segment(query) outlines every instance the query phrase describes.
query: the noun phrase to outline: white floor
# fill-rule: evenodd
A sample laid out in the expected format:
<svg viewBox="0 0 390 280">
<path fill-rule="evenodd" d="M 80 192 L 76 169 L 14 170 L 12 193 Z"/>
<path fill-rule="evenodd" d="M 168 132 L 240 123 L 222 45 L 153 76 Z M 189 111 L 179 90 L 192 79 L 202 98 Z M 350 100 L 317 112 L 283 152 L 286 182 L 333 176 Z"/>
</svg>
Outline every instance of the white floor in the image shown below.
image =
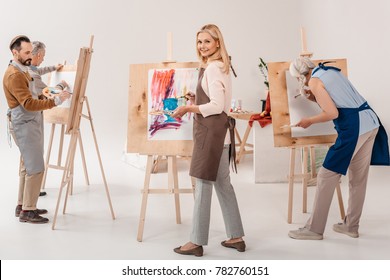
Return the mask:
<svg viewBox="0 0 390 280">
<path fill-rule="evenodd" d="M 182 224 L 176 224 L 173 195 L 149 195 L 143 242 L 136 241 L 139 218 L 144 171 L 122 162 L 120 153 L 114 153 L 105 148 L 101 150 L 102 157 L 116 217 L 112 221 L 97 160 L 90 156 L 96 154 L 93 145 L 86 145 L 87 161 L 91 185 L 86 187 L 79 156 L 76 157 L 76 169 L 74 194 L 69 198 L 66 215 L 59 214 L 55 231 L 51 229 L 55 207 L 58 195 L 58 187 L 62 172 L 50 170 L 47 186 L 48 195 L 39 199 L 39 207 L 49 209 L 50 224 L 34 225 L 21 223 L 13 216 L 16 204 L 18 175 L 17 177 L 18 152 L 16 148 L 9 149 L 4 142 L 1 146 L 1 158 L 2 194 L 0 198 L 0 259 L 12 260 L 27 259 L 74 259 L 151 260 L 194 259 L 194 256 L 179 256 L 173 252 L 173 248 L 188 241 L 191 223 L 193 199 L 191 194 L 181 194 L 181 210 Z M 242 253 L 222 247 L 219 243 L 225 239 L 224 226 L 216 195 L 213 199 L 209 245 L 205 247 L 205 253 L 203 259 L 214 260 L 235 259 L 240 260 L 270 260 L 311 259 L 318 260 L 341 259 L 390 259 L 390 190 L 389 185 L 390 173 L 388 168 L 374 167 L 371 170 L 365 206 L 361 221 L 360 238 L 356 239 L 333 232 L 330 225 L 340 220 L 336 200 L 332 205 L 323 241 L 302 241 L 290 239 L 287 235 L 288 231 L 302 226 L 310 215 L 301 212 L 301 186 L 296 183 L 293 224 L 287 224 L 287 184 L 254 184 L 252 155 L 244 157 L 239 166 L 239 173 L 231 176 L 238 198 L 246 235 L 247 251 Z M 187 161 L 179 161 L 179 185 L 189 186 L 190 182 L 187 174 L 189 165 Z M 167 173 L 159 173 L 152 176 L 152 187 L 167 187 Z M 309 189 L 309 212 L 312 204 L 315 186 Z M 346 204 L 347 185 L 344 178 L 342 187 Z M 107 143 L 110 139 L 103 139 L 103 148 Z M 122 147 L 115 147 L 117 152 Z"/>
</svg>

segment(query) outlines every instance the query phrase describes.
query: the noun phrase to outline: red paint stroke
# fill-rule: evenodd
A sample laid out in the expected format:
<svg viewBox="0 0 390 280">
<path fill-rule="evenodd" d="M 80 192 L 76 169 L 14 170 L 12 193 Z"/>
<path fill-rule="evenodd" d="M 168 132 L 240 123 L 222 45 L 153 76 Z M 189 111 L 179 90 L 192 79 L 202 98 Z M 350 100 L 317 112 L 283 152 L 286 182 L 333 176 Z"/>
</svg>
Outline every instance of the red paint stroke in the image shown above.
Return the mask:
<svg viewBox="0 0 390 280">
<path fill-rule="evenodd" d="M 175 90 L 173 86 L 174 83 L 175 69 L 171 69 L 167 70 L 154 70 L 154 71 L 150 87 L 152 100 L 151 104 L 152 110 L 159 111 L 163 109 L 163 100 L 171 97 L 176 95 Z"/>
</svg>

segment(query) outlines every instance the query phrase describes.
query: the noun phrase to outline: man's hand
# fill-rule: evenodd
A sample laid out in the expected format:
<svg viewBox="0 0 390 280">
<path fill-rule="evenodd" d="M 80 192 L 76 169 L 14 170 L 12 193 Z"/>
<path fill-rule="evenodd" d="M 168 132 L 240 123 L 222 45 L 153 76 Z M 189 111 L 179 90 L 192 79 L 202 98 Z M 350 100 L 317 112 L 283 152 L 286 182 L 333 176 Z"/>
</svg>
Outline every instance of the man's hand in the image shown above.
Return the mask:
<svg viewBox="0 0 390 280">
<path fill-rule="evenodd" d="M 57 71 L 63 68 L 64 65 L 60 64 L 59 63 L 56 67 L 56 71 Z"/>
</svg>

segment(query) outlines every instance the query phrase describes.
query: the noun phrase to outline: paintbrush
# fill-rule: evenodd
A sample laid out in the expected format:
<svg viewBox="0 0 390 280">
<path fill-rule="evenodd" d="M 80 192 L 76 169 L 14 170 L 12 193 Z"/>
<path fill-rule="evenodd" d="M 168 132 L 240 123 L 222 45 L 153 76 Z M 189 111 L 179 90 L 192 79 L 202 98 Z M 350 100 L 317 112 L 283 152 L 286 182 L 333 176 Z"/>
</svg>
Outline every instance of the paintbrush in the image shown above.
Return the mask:
<svg viewBox="0 0 390 280">
<path fill-rule="evenodd" d="M 297 125 L 295 124 L 287 124 L 280 127 L 282 129 L 286 128 L 297 127 Z"/>
</svg>

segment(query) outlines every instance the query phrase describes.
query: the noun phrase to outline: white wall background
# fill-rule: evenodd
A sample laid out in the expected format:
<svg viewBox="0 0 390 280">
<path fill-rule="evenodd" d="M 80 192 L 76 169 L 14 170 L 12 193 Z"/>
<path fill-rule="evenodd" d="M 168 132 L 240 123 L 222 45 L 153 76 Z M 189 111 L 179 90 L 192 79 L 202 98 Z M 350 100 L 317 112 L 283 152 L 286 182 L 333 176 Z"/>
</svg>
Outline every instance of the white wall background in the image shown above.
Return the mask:
<svg viewBox="0 0 390 280">
<path fill-rule="evenodd" d="M 312 0 L 243 0 L 199 0 L 195 1 L 181 0 L 110 0 L 70 0 L 64 1 L 42 0 L 32 1 L 0 1 L 0 62 L 0 76 L 4 72 L 11 57 L 8 47 L 10 41 L 15 35 L 22 34 L 28 35 L 30 39 L 43 41 L 48 46 L 44 66 L 64 61 L 72 62 L 77 59 L 80 47 L 88 46 L 90 35 L 95 35 L 94 48 L 87 90 L 101 150 L 118 159 L 123 150 L 127 133 L 127 101 L 129 81 L 129 64 L 158 62 L 166 59 L 166 32 L 173 32 L 173 58 L 178 61 L 196 61 L 195 34 L 201 26 L 207 23 L 214 23 L 220 26 L 238 76 L 234 81 L 234 98 L 243 100 L 243 108 L 249 110 L 260 110 L 260 99 L 265 97 L 263 80 L 257 67 L 259 55 L 267 61 L 284 61 L 293 59 L 300 51 L 300 26 L 306 26 L 309 49 L 314 52 L 314 58 L 345 57 L 349 61 L 349 76 L 379 114 L 384 123 L 390 131 L 390 120 L 386 102 L 390 98 L 386 81 L 389 58 L 390 5 L 387 0 L 376 0 L 361 3 L 353 0 L 330 0 L 326 1 Z M 0 146 L 6 150 L 6 121 L 0 121 Z M 4 116 L 7 108 L 2 88 L 0 88 L 0 116 Z"/>
</svg>

